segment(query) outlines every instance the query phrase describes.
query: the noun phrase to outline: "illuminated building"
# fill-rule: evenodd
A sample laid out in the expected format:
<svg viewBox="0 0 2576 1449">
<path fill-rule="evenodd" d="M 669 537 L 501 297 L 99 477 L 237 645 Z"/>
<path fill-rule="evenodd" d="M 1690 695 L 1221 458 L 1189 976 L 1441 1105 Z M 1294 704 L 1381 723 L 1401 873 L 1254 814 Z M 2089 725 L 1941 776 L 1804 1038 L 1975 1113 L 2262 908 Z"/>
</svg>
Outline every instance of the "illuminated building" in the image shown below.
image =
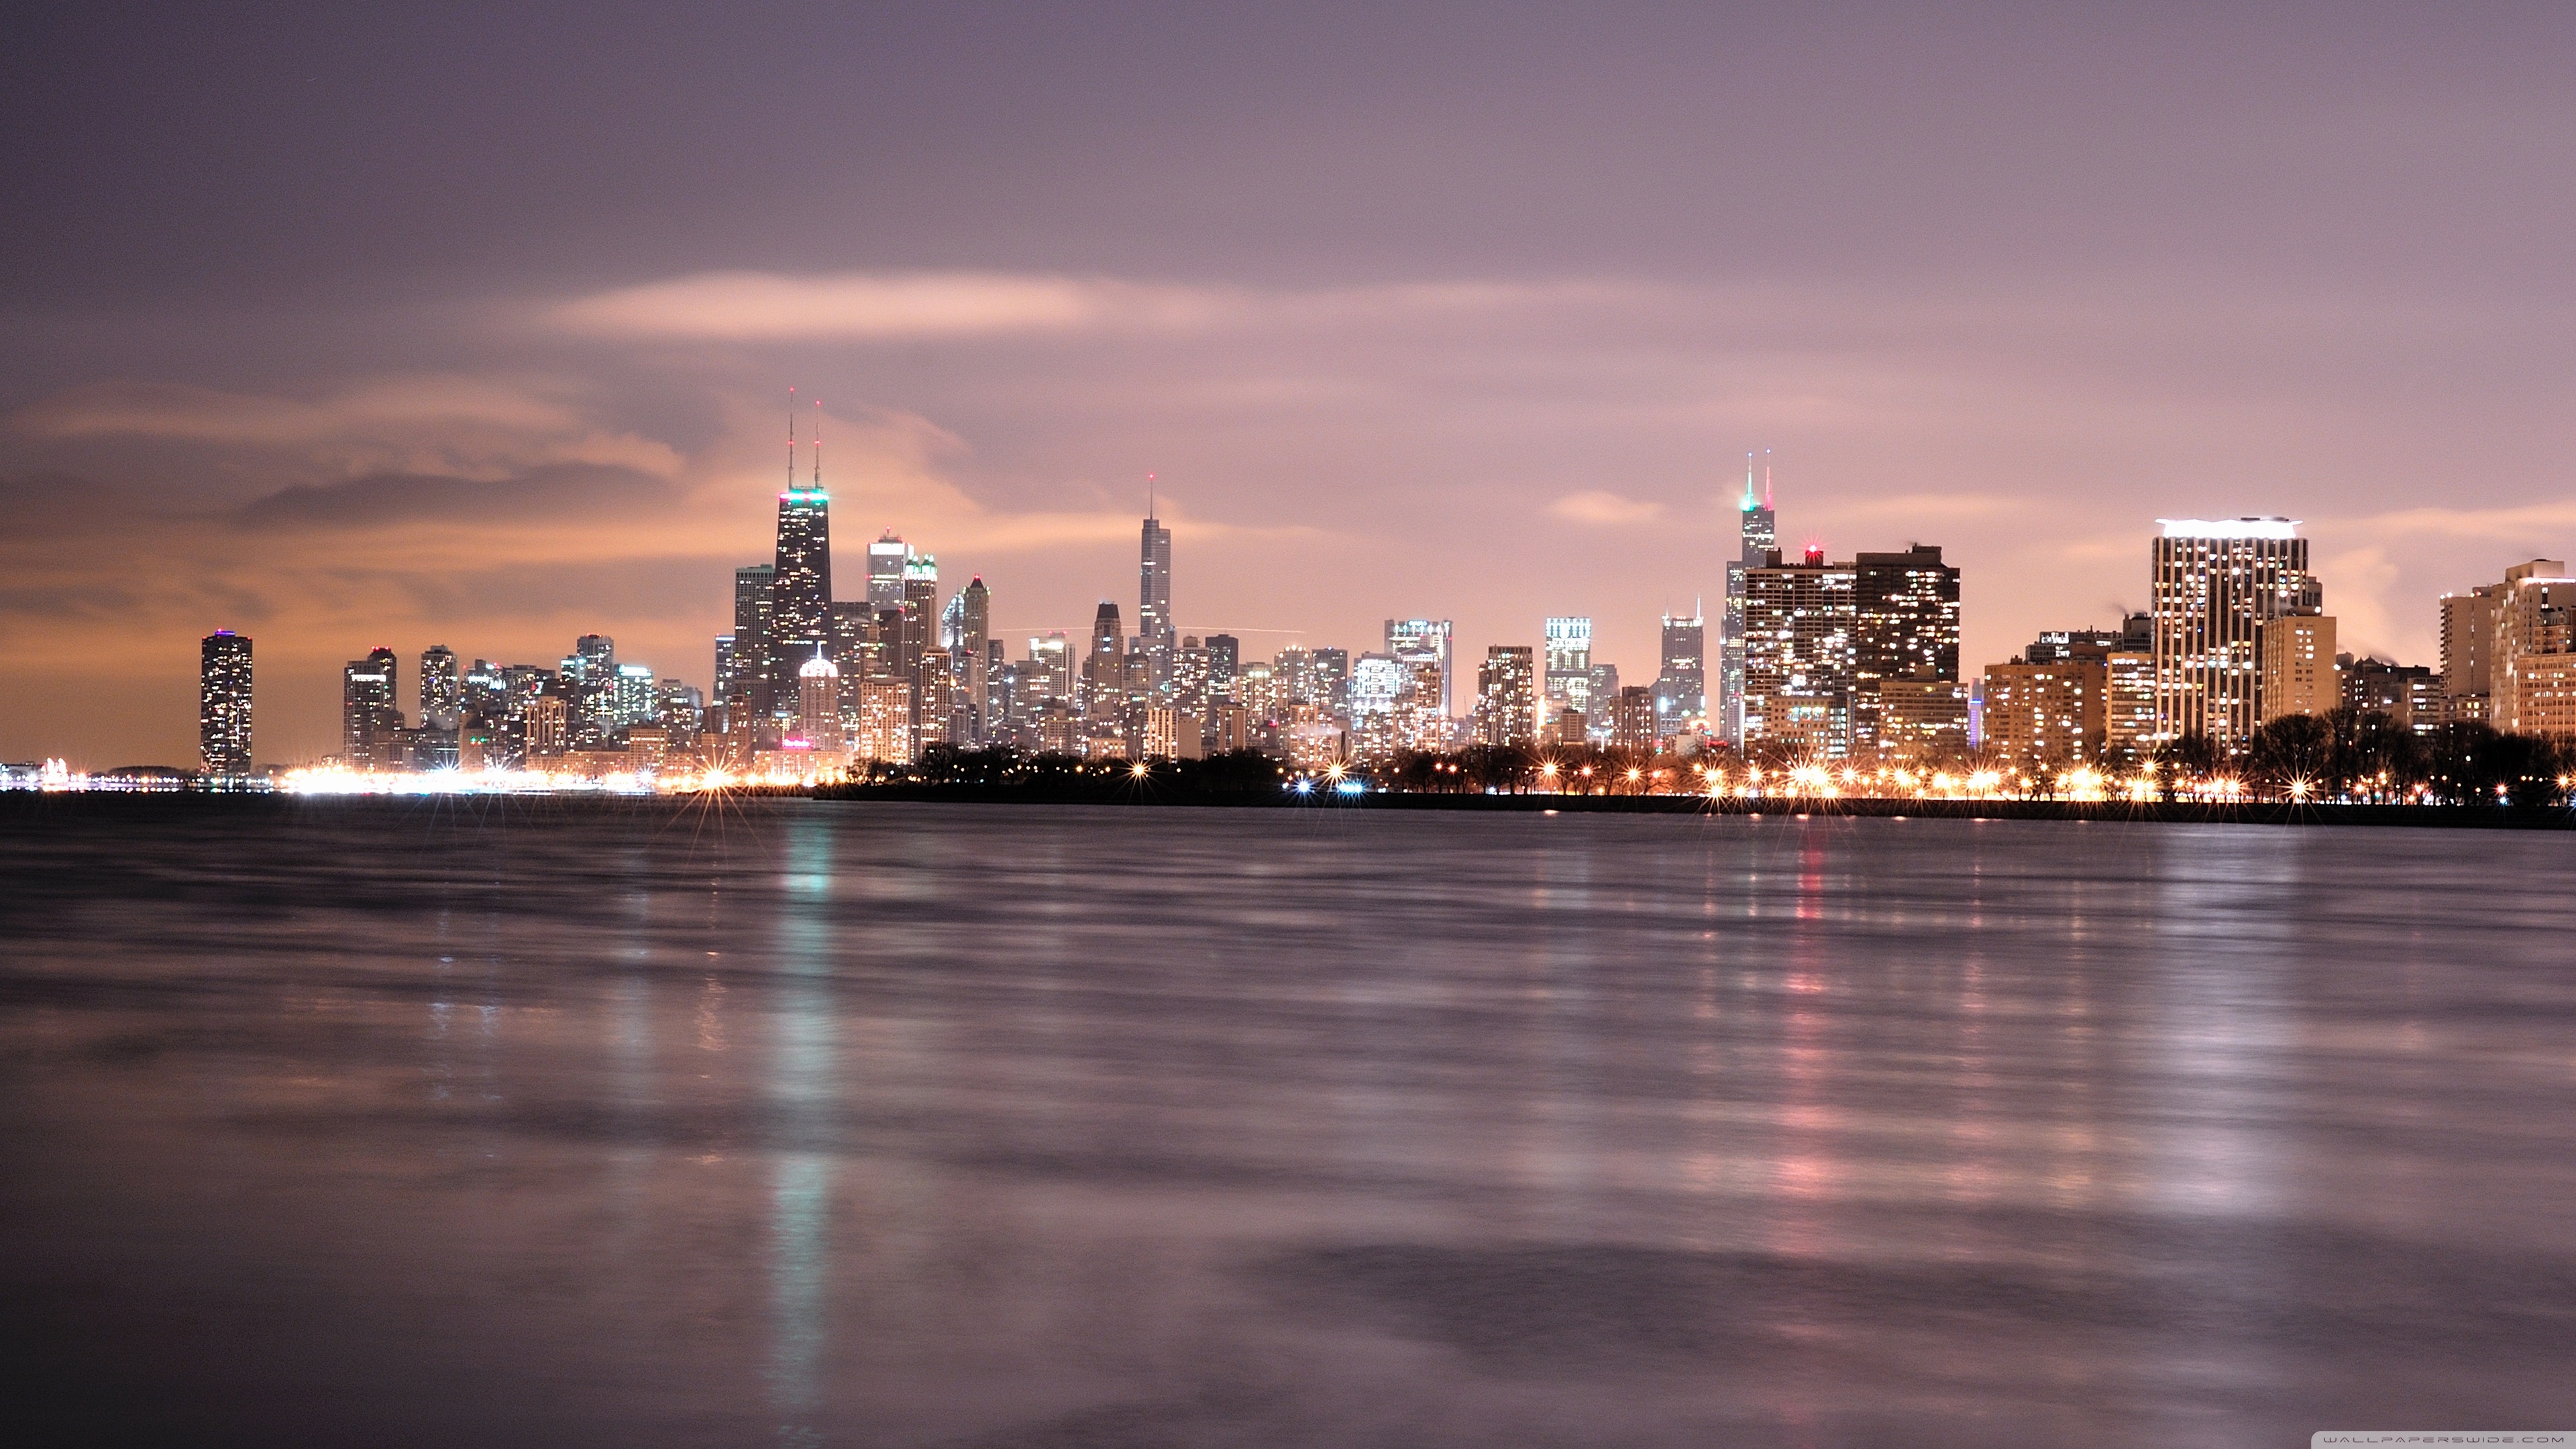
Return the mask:
<svg viewBox="0 0 2576 1449">
<path fill-rule="evenodd" d="M 770 616 L 776 567 L 771 563 L 737 568 L 734 573 L 734 613 L 729 677 L 719 679 L 719 694 L 731 712 L 746 719 L 769 719 L 775 667 L 770 655 Z"/>
<path fill-rule="evenodd" d="M 1570 705 L 1556 711 L 1550 716 L 1543 734 L 1543 742 L 1548 745 L 1563 748 L 1576 748 L 1588 744 L 1588 724 L 1585 714 Z"/>
<path fill-rule="evenodd" d="M 682 734 L 695 734 L 702 728 L 706 709 L 704 694 L 699 689 L 675 679 L 663 679 L 654 684 L 654 712 L 650 720 Z"/>
<path fill-rule="evenodd" d="M 856 752 L 868 760 L 907 765 L 916 757 L 912 687 L 903 680 L 881 677 L 863 680 L 859 687 L 859 728 Z"/>
<path fill-rule="evenodd" d="M 252 769 L 253 679 L 252 639 L 229 630 L 219 630 L 201 640 L 200 741 L 202 770 L 212 780 L 236 780 L 250 776 Z"/>
<path fill-rule="evenodd" d="M 1316 692 L 1310 697 L 1328 712 L 1338 716 L 1347 708 L 1351 656 L 1346 648 L 1323 647 L 1307 650 L 1308 687 Z"/>
<path fill-rule="evenodd" d="M 1745 744 L 1746 641 L 1747 571 L 1771 563 L 1777 544 L 1769 474 L 1765 468 L 1760 503 L 1755 502 L 1753 459 L 1748 453 L 1745 489 L 1739 512 L 1740 556 L 1726 565 L 1726 587 L 1721 625 L 1718 735 L 1729 744 Z"/>
<path fill-rule="evenodd" d="M 2209 737 L 2223 752 L 2242 752 L 2261 719 L 2260 631 L 2265 623 L 2285 615 L 2320 612 L 2318 585 L 2308 570 L 2308 541 L 2295 536 L 2296 521 L 2280 517 L 2247 517 L 2229 520 L 2163 520 L 2152 551 L 2158 740 L 2196 733 Z"/>
<path fill-rule="evenodd" d="M 1453 747 L 1453 723 L 1446 707 L 1449 691 L 1444 663 L 1434 657 L 1399 658 L 1399 686 L 1393 710 L 1393 725 L 1398 749 L 1443 753 Z"/>
<path fill-rule="evenodd" d="M 1209 656 L 1209 690 L 1212 699 L 1229 699 L 1233 697 L 1235 680 L 1241 664 L 1241 648 L 1239 640 L 1230 634 L 1208 634 L 1205 643 Z"/>
<path fill-rule="evenodd" d="M 1208 746 L 1212 753 L 1231 753 L 1256 748 L 1258 724 L 1250 710 L 1238 703 L 1220 701 L 1211 708 L 1208 729 Z"/>
<path fill-rule="evenodd" d="M 650 723 L 659 715 L 655 671 L 648 666 L 637 664 L 619 664 L 616 670 L 610 714 L 612 732 Z"/>
<path fill-rule="evenodd" d="M 1479 672 L 1474 722 L 1477 742 L 1494 748 L 1527 748 L 1535 745 L 1537 733 L 1537 696 L 1533 650 L 1526 646 L 1490 646 Z"/>
<path fill-rule="evenodd" d="M 2347 656 L 2338 663 L 2343 705 L 2360 713 L 2382 713 L 2397 725 L 2425 735 L 2436 733 L 2448 717 L 2441 674 L 2427 666 L 2401 666 L 2375 657 L 2352 660 Z"/>
<path fill-rule="evenodd" d="M 2134 768 L 2146 761 L 2156 744 L 2156 677 L 2153 650 L 2125 646 L 2137 642 L 2133 636 L 2124 638 L 2124 647 L 2105 653 L 2103 762 L 2122 768 Z"/>
<path fill-rule="evenodd" d="M 1570 706 L 1588 713 L 1591 694 L 1591 665 L 1592 620 L 1587 617 L 1548 616 L 1543 622 L 1542 696 L 1552 713 Z"/>
<path fill-rule="evenodd" d="M 448 730 L 456 729 L 462 710 L 462 683 L 456 654 L 444 644 L 432 646 L 421 654 L 418 687 L 420 710 L 424 727 Z"/>
<path fill-rule="evenodd" d="M 1079 753 L 1081 720 L 1073 711 L 1069 699 L 1054 698 L 1041 702 L 1034 716 L 1033 723 L 1037 751 L 1044 754 L 1074 755 Z"/>
<path fill-rule="evenodd" d="M 1887 727 L 1882 723 L 1881 684 L 1892 680 L 1956 682 L 1959 676 L 1960 576 L 1958 568 L 1944 564 L 1940 547 L 1915 544 L 1900 552 L 1859 552 L 1853 558 L 1853 654 L 1851 711 L 1852 753 L 1872 757 L 1890 754 Z M 1937 692 L 1900 691 L 1909 707 L 1921 705 Z"/>
<path fill-rule="evenodd" d="M 522 715 L 527 757 L 532 763 L 565 754 L 571 747 L 569 702 L 560 694 L 546 694 L 529 700 L 523 708 Z"/>
<path fill-rule="evenodd" d="M 952 646 L 965 652 L 966 731 L 959 736 L 965 743 L 982 744 L 999 720 L 993 708 L 990 676 L 998 656 L 993 652 L 990 628 L 990 591 L 977 574 L 953 599 L 958 616 Z"/>
<path fill-rule="evenodd" d="M 1707 715 L 1706 629 L 1704 619 L 1696 612 L 1691 616 L 1663 615 L 1660 627 L 1660 669 L 1653 688 L 1658 738 L 1670 738 Z"/>
<path fill-rule="evenodd" d="M 1840 760 L 1850 755 L 1852 703 L 1856 658 L 1855 569 L 1851 563 L 1826 563 L 1822 549 L 1809 549 L 1800 564 L 1782 563 L 1775 549 L 1762 565 L 1741 569 L 1744 667 L 1742 733 L 1744 748 L 1773 750 L 1795 760 Z"/>
<path fill-rule="evenodd" d="M 361 771 L 394 768 L 406 762 L 399 757 L 403 716 L 396 705 L 397 659 L 389 648 L 377 647 L 363 659 L 349 662 L 344 669 L 343 754 L 350 768 Z"/>
<path fill-rule="evenodd" d="M 1105 599 L 1098 605 L 1082 669 L 1082 708 L 1088 716 L 1113 716 L 1123 703 L 1125 683 L 1123 635 L 1118 605 Z"/>
<path fill-rule="evenodd" d="M 838 753 L 845 748 L 840 709 L 839 670 L 819 649 L 798 670 L 797 737 L 811 750 Z"/>
<path fill-rule="evenodd" d="M 1612 709 L 1621 686 L 1619 672 L 1615 664 L 1596 662 L 1589 669 L 1585 708 L 1588 725 L 1594 733 L 1605 738 L 1610 726 Z"/>
<path fill-rule="evenodd" d="M 1347 735 L 1340 723 L 1326 707 L 1320 703 L 1301 701 L 1290 706 L 1288 717 L 1279 727 L 1280 746 L 1291 766 L 1307 772 L 1322 772 L 1341 764 L 1348 758 Z"/>
<path fill-rule="evenodd" d="M 1422 701 L 1423 708 L 1436 708 L 1445 734 L 1447 721 L 1454 713 L 1450 692 L 1452 672 L 1452 626 L 1450 620 L 1406 619 L 1389 619 L 1386 624 L 1386 652 L 1406 664 L 1429 663 L 1437 667 L 1441 693 L 1436 703 Z"/>
<path fill-rule="evenodd" d="M 478 657 L 463 675 L 461 687 L 463 709 L 471 713 L 479 713 L 489 717 L 501 717 L 509 712 L 509 693 L 505 671 Z"/>
<path fill-rule="evenodd" d="M 1062 631 L 1052 631 L 1047 635 L 1030 639 L 1028 662 L 1032 679 L 1033 702 L 1062 701 L 1071 702 L 1075 698 L 1068 641 Z"/>
<path fill-rule="evenodd" d="M 1140 544 L 1140 588 L 1139 637 L 1149 676 L 1147 683 L 1154 698 L 1168 696 L 1175 635 L 1172 614 L 1171 586 L 1172 550 L 1171 534 L 1153 514 L 1149 504 L 1149 514 L 1142 522 Z"/>
<path fill-rule="evenodd" d="M 1654 691 L 1649 686 L 1625 686 L 1611 698 L 1609 713 L 1610 746 L 1615 750 L 1634 755 L 1652 754 L 1657 743 Z"/>
<path fill-rule="evenodd" d="M 2455 721 L 2483 721 L 2490 718 L 2489 702 L 2492 690 L 2492 664 L 2499 600 L 2507 586 L 2493 583 L 2442 597 L 2440 627 L 2446 717 Z M 2533 560 L 2539 571 L 2553 575 L 2565 572 L 2565 564 L 2550 560 Z"/>
<path fill-rule="evenodd" d="M 2258 692 L 2260 718 L 2265 722 L 2291 715 L 2325 715 L 2342 702 L 2336 662 L 2335 619 L 2317 614 L 2283 615 L 2265 622 L 2259 633 L 2261 677 Z"/>
<path fill-rule="evenodd" d="M 1889 764 L 1945 762 L 1964 758 L 1971 748 L 1969 729 L 1970 689 L 1965 683 L 1937 679 L 1881 679 L 1872 690 L 1872 748 L 1878 760 Z"/>
<path fill-rule="evenodd" d="M 791 440 L 789 487 L 779 496 L 766 654 L 776 683 L 772 711 L 782 725 L 802 722 L 803 664 L 830 649 L 833 640 L 828 497 L 819 480 L 819 446 L 813 486 L 795 487 Z M 797 671 L 792 694 L 787 681 L 790 669 Z"/>
<path fill-rule="evenodd" d="M 2108 666 L 2100 656 L 2064 658 L 2038 664 L 2023 660 L 1988 666 L 1983 680 L 1984 745 L 2005 769 L 2030 773 L 2100 760 L 2105 736 L 2105 690 Z"/>
<path fill-rule="evenodd" d="M 1394 712 L 1403 683 L 1403 668 L 1392 655 L 1367 652 L 1354 661 L 1349 691 L 1348 715 L 1352 754 L 1359 759 L 1379 759 L 1393 754 L 1397 741 Z"/>
<path fill-rule="evenodd" d="M 889 528 L 880 538 L 870 544 L 867 553 L 867 588 L 866 601 L 873 611 L 900 607 L 905 600 L 904 569 L 911 552 L 905 542 Z"/>
<path fill-rule="evenodd" d="M 1153 706 L 1146 710 L 1142 759 L 1198 759 L 1202 753 L 1203 727 L 1200 717 L 1183 710 L 1167 706 Z"/>
<path fill-rule="evenodd" d="M 575 747 L 590 747 L 601 743 L 616 727 L 614 721 L 616 665 L 614 638 L 593 634 L 578 637 L 575 652 L 562 658 L 560 674 L 569 696 L 572 736 Z"/>
<path fill-rule="evenodd" d="M 2508 569 L 2496 603 L 2493 643 L 2490 653 L 2490 722 L 2500 731 L 2565 739 L 2576 736 L 2576 581 L 2557 560 L 2534 560 Z"/>
<path fill-rule="evenodd" d="M 1247 708 L 1257 721 L 1266 723 L 1282 718 L 1285 696 L 1285 681 L 1280 675 L 1275 664 L 1257 662 L 1243 667 L 1236 677 L 1235 700 Z"/>
<path fill-rule="evenodd" d="M 1197 636 L 1184 636 L 1175 656 L 1172 683 L 1172 697 L 1177 706 L 1204 719 L 1211 696 L 1209 685 L 1210 658 L 1206 647 Z"/>
</svg>

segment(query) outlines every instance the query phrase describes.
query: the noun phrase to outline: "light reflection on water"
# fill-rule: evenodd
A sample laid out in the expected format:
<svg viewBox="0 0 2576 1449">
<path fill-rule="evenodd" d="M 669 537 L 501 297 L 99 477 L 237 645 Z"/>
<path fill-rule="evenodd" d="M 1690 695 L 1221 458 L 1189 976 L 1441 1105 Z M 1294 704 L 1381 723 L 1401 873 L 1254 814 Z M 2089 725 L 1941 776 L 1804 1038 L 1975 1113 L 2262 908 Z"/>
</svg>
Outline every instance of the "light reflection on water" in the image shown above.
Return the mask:
<svg viewBox="0 0 2576 1449">
<path fill-rule="evenodd" d="M 2576 1418 L 2576 996 L 2564 836 L 1946 822 L 620 804 L 107 801 L 0 817 L 8 910 L 0 930 L 0 1262 L 20 1336 L 0 1386 L 48 1427 L 105 1442 L 1049 1445 L 2286 1443 L 2327 1424 L 2552 1423 Z"/>
</svg>

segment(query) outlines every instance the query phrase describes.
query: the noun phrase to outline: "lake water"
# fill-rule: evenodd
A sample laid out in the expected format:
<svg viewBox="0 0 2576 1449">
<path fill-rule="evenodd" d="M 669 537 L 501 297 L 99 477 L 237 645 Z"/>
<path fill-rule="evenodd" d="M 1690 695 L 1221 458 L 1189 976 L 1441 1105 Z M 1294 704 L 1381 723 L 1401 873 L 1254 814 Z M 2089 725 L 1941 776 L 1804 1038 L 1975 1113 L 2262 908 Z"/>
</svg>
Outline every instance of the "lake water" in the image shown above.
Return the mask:
<svg viewBox="0 0 2576 1449">
<path fill-rule="evenodd" d="M 2576 835 L 2040 823 L 860 805 L 48 801 L 0 813 L 0 1388 L 28 1443 L 462 1445 L 2302 1445 L 2321 1428 L 2576 1427 Z"/>
</svg>

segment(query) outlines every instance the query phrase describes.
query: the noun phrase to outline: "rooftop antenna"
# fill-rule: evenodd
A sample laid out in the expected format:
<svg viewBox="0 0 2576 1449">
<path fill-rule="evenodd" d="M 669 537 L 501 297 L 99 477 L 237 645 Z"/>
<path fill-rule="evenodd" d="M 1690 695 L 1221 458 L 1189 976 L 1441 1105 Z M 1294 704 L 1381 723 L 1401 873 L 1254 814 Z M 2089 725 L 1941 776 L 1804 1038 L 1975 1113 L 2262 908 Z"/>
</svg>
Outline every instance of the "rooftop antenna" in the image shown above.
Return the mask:
<svg viewBox="0 0 2576 1449">
<path fill-rule="evenodd" d="M 1763 450 L 1764 456 L 1763 474 L 1764 494 L 1764 507 L 1767 511 L 1773 507 L 1770 458 L 1771 450 L 1767 448 Z"/>
<path fill-rule="evenodd" d="M 1748 449 L 1744 501 L 1742 506 L 1744 511 L 1752 511 L 1753 505 L 1754 453 Z"/>
<path fill-rule="evenodd" d="M 1156 474 L 1148 472 L 1149 495 L 1148 520 L 1154 520 L 1156 516 L 1155 509 L 1156 504 L 1155 495 L 1155 488 Z"/>
<path fill-rule="evenodd" d="M 786 485 L 789 491 L 794 491 L 794 453 L 796 444 L 795 425 L 796 411 L 794 406 L 795 400 L 795 390 L 792 386 L 788 391 L 788 413 L 789 429 L 787 441 L 787 462 Z"/>
<path fill-rule="evenodd" d="M 821 425 L 823 419 L 822 404 L 818 398 L 813 404 L 817 409 L 813 441 L 814 447 L 813 482 L 814 490 L 819 492 L 822 487 L 820 479 Z"/>
</svg>

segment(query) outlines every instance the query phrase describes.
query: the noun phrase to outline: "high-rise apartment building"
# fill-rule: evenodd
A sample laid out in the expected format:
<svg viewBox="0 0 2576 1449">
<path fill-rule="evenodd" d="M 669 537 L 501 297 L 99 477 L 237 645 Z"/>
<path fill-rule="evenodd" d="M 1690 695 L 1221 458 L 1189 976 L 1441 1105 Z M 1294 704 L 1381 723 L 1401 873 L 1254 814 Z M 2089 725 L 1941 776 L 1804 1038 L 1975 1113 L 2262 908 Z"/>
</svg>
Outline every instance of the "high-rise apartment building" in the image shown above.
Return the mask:
<svg viewBox="0 0 2576 1449">
<path fill-rule="evenodd" d="M 857 753 L 869 760 L 906 765 L 916 757 L 913 688 L 908 682 L 888 676 L 862 680 L 859 692 L 859 724 Z"/>
<path fill-rule="evenodd" d="M 1764 474 L 1760 503 L 1755 502 L 1753 461 L 1748 454 L 1745 491 L 1739 511 L 1739 557 L 1728 563 L 1721 626 L 1718 731 L 1726 742 L 1740 746 L 1746 742 L 1745 727 L 1747 571 L 1770 563 L 1777 546 L 1776 523 L 1767 468 Z"/>
<path fill-rule="evenodd" d="M 2496 602 L 2493 644 L 2490 653 L 2490 719 L 2496 728 L 2508 732 L 2564 739 L 2576 736 L 2576 578 L 2569 577 L 2564 564 L 2553 560 L 2534 560 L 2508 569 Z"/>
<path fill-rule="evenodd" d="M 1399 682 L 1392 718 L 1398 749 L 1411 751 L 1444 752 L 1452 747 L 1452 716 L 1448 713 L 1449 685 L 1443 660 L 1418 647 L 1417 652 L 1398 658 Z"/>
<path fill-rule="evenodd" d="M 1959 674 L 1960 576 L 1958 568 L 1944 563 L 1940 547 L 1914 544 L 1902 552 L 1859 552 L 1853 558 L 1854 621 L 1852 727 L 1854 753 L 1872 756 L 1890 753 L 1889 744 L 1900 744 L 1899 755 L 1918 748 L 1919 719 L 1900 729 L 1882 723 L 1881 687 L 1885 681 L 1956 682 Z M 1939 698 L 1965 698 L 1940 691 L 1898 690 L 1905 710 L 1918 711 Z"/>
<path fill-rule="evenodd" d="M 2442 677 L 2428 666 L 2400 666 L 2391 661 L 2370 657 L 2356 659 L 2344 655 L 2338 659 L 2342 704 L 2358 713 L 2382 713 L 2400 727 L 2425 735 L 2436 733 L 2447 718 Z"/>
<path fill-rule="evenodd" d="M 1142 522 L 1140 542 L 1140 588 L 1139 637 L 1149 673 L 1151 691 L 1156 699 L 1168 698 L 1173 654 L 1176 646 L 1172 612 L 1172 534 L 1150 513 Z"/>
<path fill-rule="evenodd" d="M 1042 704 L 1050 700 L 1072 702 L 1075 698 L 1073 663 L 1066 635 L 1061 631 L 1052 631 L 1046 635 L 1030 638 L 1028 645 L 1028 675 L 1027 686 L 1033 704 Z"/>
<path fill-rule="evenodd" d="M 1440 692 L 1435 706 L 1439 714 L 1444 732 L 1448 721 L 1454 715 L 1452 693 L 1453 658 L 1451 621 L 1416 618 L 1404 620 L 1389 619 L 1386 624 L 1386 651 L 1402 663 L 1413 664 L 1427 663 L 1437 666 Z"/>
<path fill-rule="evenodd" d="M 1706 628 L 1704 620 L 1696 611 L 1690 616 L 1664 615 L 1660 623 L 1660 670 L 1653 688 L 1658 738 L 1670 738 L 1707 714 Z"/>
<path fill-rule="evenodd" d="M 1983 690 L 1984 745 L 2004 769 L 2033 777 L 2100 760 L 2104 748 L 2107 665 L 2100 653 L 2033 663 L 2025 660 L 1987 666 Z"/>
<path fill-rule="evenodd" d="M 253 664 L 251 638 L 220 629 L 201 640 L 200 748 L 202 770 L 213 781 L 247 778 L 252 769 Z"/>
<path fill-rule="evenodd" d="M 2495 647 L 2499 601 L 2507 586 L 2492 584 L 2445 596 L 2440 601 L 2441 668 L 2447 718 L 2462 721 L 2488 721 L 2492 687 L 2492 654 Z M 2557 561 L 2533 560 L 2545 573 L 2563 573 L 2566 567 Z"/>
<path fill-rule="evenodd" d="M 419 703 L 423 727 L 451 731 L 457 728 L 461 716 L 463 699 L 462 680 L 457 655 L 442 643 L 425 650 L 420 658 Z"/>
<path fill-rule="evenodd" d="M 1530 748 L 1537 739 L 1538 703 L 1533 652 L 1528 646 L 1490 646 L 1478 677 L 1478 697 L 1473 717 L 1477 742 L 1493 748 Z"/>
<path fill-rule="evenodd" d="M 1775 750 L 1788 757 L 1820 761 L 1847 759 L 1852 749 L 1852 706 L 1856 661 L 1855 565 L 1828 563 L 1821 549 L 1810 549 L 1799 564 L 1781 562 L 1775 549 L 1762 564 L 1742 569 L 1744 670 L 1742 735 L 1744 748 Z"/>
<path fill-rule="evenodd" d="M 343 756 L 349 767 L 360 770 L 391 769 L 407 762 L 399 757 L 403 717 L 397 705 L 397 660 L 392 650 L 379 646 L 362 659 L 349 662 L 344 669 Z"/>
<path fill-rule="evenodd" d="M 1229 699 L 1233 697 L 1235 680 L 1241 665 L 1241 646 L 1238 637 L 1216 632 L 1207 636 L 1205 642 L 1209 657 L 1209 692 L 1213 699 Z"/>
<path fill-rule="evenodd" d="M 867 553 L 867 601 L 872 611 L 898 607 L 904 602 L 904 569 L 910 554 L 909 546 L 889 528 L 881 537 L 870 544 Z"/>
<path fill-rule="evenodd" d="M 1541 694 L 1552 714 L 1567 707 L 1588 712 L 1591 696 L 1591 651 L 1593 627 L 1591 618 L 1574 616 L 1549 616 L 1543 622 Z"/>
<path fill-rule="evenodd" d="M 720 681 L 719 692 L 733 717 L 745 721 L 768 718 L 771 708 L 771 687 L 776 673 L 770 655 L 770 618 L 774 595 L 775 564 L 738 567 L 734 572 L 734 596 L 730 678 Z"/>
<path fill-rule="evenodd" d="M 1149 760 L 1196 759 L 1202 757 L 1203 723 L 1200 717 L 1186 710 L 1168 706 L 1156 706 L 1146 709 L 1142 757 Z"/>
<path fill-rule="evenodd" d="M 1612 697 L 1609 712 L 1609 742 L 1613 749 L 1632 756 L 1650 754 L 1657 746 L 1656 720 L 1652 687 L 1647 686 L 1624 686 Z"/>
<path fill-rule="evenodd" d="M 2163 520 L 2152 550 L 2158 740 L 2201 733 L 2229 752 L 2243 751 L 2262 718 L 2260 636 L 2264 624 L 2285 615 L 2321 613 L 2320 588 L 2308 568 L 2308 542 L 2295 534 L 2296 521 L 2280 517 L 2245 517 L 2228 520 Z"/>
<path fill-rule="evenodd" d="M 2258 695 L 2262 722 L 2293 715 L 2325 715 L 2342 703 L 2336 662 L 2335 619 L 2319 614 L 2293 614 L 2266 621 L 2259 634 L 2261 680 Z"/>
</svg>

